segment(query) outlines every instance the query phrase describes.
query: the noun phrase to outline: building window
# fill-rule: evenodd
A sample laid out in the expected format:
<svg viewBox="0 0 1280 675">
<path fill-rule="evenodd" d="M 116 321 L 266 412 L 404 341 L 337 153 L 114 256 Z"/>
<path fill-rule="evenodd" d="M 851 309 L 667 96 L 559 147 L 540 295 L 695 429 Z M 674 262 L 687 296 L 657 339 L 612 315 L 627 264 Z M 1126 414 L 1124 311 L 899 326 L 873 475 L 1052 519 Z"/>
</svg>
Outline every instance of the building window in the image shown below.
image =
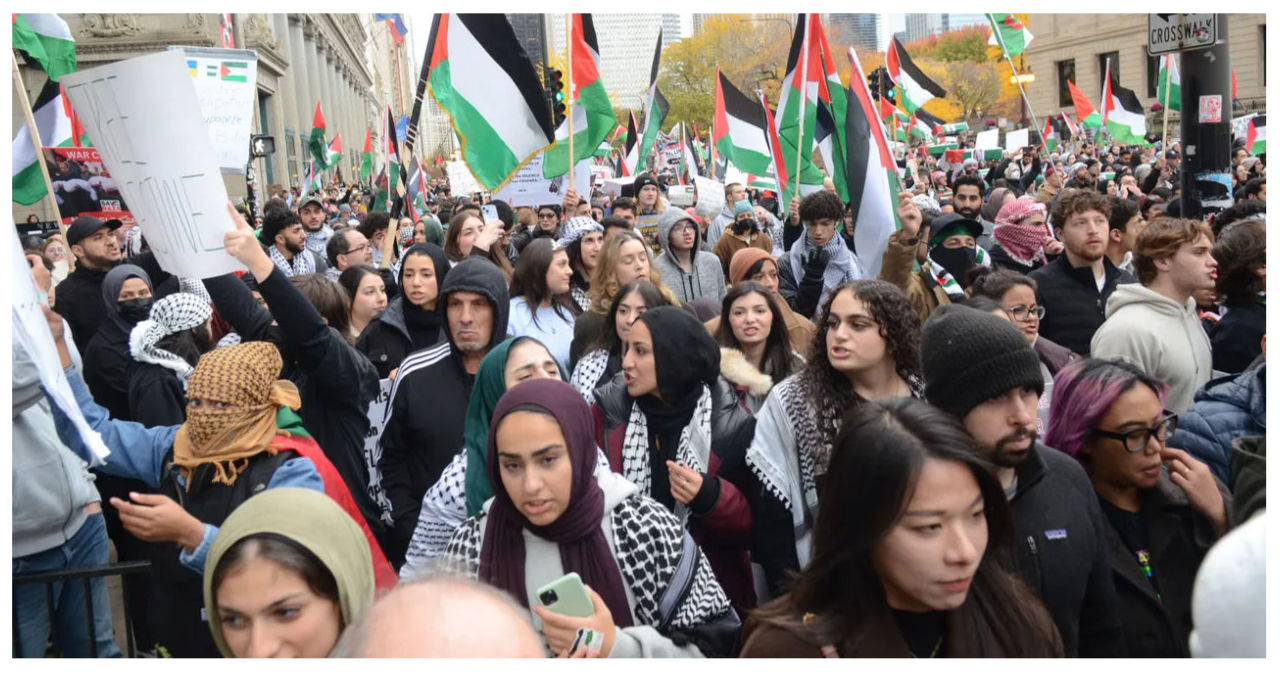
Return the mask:
<svg viewBox="0 0 1280 675">
<path fill-rule="evenodd" d="M 1116 73 L 1115 80 L 1117 84 L 1121 84 L 1119 73 L 1119 52 L 1116 51 L 1098 54 L 1098 60 L 1099 92 L 1103 91 L 1108 64 L 1110 65 L 1110 70 Z"/>
<path fill-rule="evenodd" d="M 1156 98 L 1162 94 L 1158 90 L 1158 81 L 1161 56 L 1157 55 L 1147 55 L 1146 97 Z M 1175 53 L 1173 58 L 1178 58 Z"/>
<path fill-rule="evenodd" d="M 1059 106 L 1069 106 L 1073 105 L 1073 100 L 1067 82 L 1075 83 L 1076 78 L 1075 69 L 1075 63 L 1074 59 L 1070 59 L 1056 62 L 1057 76 L 1057 84 L 1059 95 Z"/>
<path fill-rule="evenodd" d="M 1261 77 L 1261 84 L 1265 90 L 1266 84 L 1266 24 L 1260 25 L 1260 36 L 1259 45 L 1260 61 L 1259 61 Z"/>
</svg>

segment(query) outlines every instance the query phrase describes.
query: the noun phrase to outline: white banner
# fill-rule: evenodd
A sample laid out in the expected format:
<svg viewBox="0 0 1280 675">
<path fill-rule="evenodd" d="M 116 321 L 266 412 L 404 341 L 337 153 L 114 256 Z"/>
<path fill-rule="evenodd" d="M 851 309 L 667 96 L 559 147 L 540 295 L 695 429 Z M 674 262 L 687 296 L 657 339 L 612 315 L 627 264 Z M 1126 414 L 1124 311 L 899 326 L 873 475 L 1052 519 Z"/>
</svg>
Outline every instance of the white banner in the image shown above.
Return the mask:
<svg viewBox="0 0 1280 675">
<path fill-rule="evenodd" d="M 446 170 L 450 186 L 451 194 L 455 196 L 469 196 L 475 193 L 484 191 L 467 166 L 464 161 L 451 161 L 446 163 Z"/>
<path fill-rule="evenodd" d="M 249 158 L 249 142 L 252 131 L 253 111 L 256 87 L 257 51 L 247 50 L 171 46 L 170 49 L 184 53 L 187 70 L 195 89 L 218 164 L 223 172 L 243 175 Z"/>
<path fill-rule="evenodd" d="M 536 207 L 543 204 L 561 204 L 565 192 L 568 188 L 567 174 L 553 179 L 546 179 L 542 174 L 543 154 L 539 153 L 525 165 L 499 190 L 493 194 L 493 198 L 507 201 L 512 207 L 521 206 L 531 206 Z M 588 158 L 578 162 L 575 168 L 575 188 L 580 197 L 589 198 L 593 164 L 592 159 Z M 455 187 L 454 194 L 460 194 Z"/>
<path fill-rule="evenodd" d="M 163 270 L 179 277 L 202 279 L 239 270 L 243 267 L 224 251 L 223 234 L 234 227 L 227 211 L 228 196 L 183 53 L 168 50 L 65 75 L 60 82 L 115 181 Z"/>
<path fill-rule="evenodd" d="M 976 135 L 973 147 L 978 150 L 993 148 L 1000 148 L 999 141 L 999 128 L 993 128 L 977 133 Z"/>
<path fill-rule="evenodd" d="M 1013 131 L 1007 132 L 1005 138 L 1005 143 L 1004 148 L 1007 153 L 1014 154 L 1020 152 L 1022 148 L 1030 144 L 1030 129 L 1024 128 Z"/>
<path fill-rule="evenodd" d="M 724 189 L 725 185 L 703 177 L 694 177 L 694 184 L 696 188 L 697 198 L 694 212 L 701 217 L 714 217 L 719 215 L 723 209 L 725 204 Z"/>
</svg>

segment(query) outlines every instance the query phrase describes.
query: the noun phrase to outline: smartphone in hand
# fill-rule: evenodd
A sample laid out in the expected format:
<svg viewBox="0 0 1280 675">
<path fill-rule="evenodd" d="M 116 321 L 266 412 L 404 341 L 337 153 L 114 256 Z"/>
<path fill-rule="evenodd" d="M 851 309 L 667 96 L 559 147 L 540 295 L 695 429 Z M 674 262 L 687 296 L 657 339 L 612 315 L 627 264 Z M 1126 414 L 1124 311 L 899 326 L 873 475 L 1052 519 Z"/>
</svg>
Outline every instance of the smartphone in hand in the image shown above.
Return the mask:
<svg viewBox="0 0 1280 675">
<path fill-rule="evenodd" d="M 536 590 L 536 598 L 540 605 L 549 610 L 563 615 L 584 618 L 594 615 L 594 606 L 579 575 L 574 571 Z"/>
</svg>

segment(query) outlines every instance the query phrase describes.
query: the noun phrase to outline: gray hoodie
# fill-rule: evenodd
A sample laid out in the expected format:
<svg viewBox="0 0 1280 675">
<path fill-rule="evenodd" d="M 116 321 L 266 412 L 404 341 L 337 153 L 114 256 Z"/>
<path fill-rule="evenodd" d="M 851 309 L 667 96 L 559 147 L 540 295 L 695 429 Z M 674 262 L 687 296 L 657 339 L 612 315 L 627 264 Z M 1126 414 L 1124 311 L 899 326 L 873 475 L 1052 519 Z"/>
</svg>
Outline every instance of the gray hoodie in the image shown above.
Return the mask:
<svg viewBox="0 0 1280 675">
<path fill-rule="evenodd" d="M 719 303 L 727 293 L 722 265 L 718 257 L 704 249 L 700 237 L 695 236 L 692 271 L 687 273 L 678 263 L 670 246 L 669 236 L 675 224 L 683 220 L 695 220 L 680 208 L 669 208 L 661 214 L 659 221 L 659 236 L 662 252 L 654 259 L 654 265 L 661 275 L 663 283 L 670 288 L 682 302 L 691 303 L 700 298 L 710 298 Z"/>
<path fill-rule="evenodd" d="M 15 343 L 13 357 L 12 447 L 13 495 L 13 558 L 21 557 L 45 551 L 66 543 L 81 527 L 87 518 L 84 507 L 101 500 L 86 464 L 59 441 L 50 407 L 41 387 L 35 364 L 21 345 Z"/>
<path fill-rule="evenodd" d="M 1119 358 L 1132 363 L 1169 386 L 1165 407 L 1171 412 L 1184 413 L 1191 407 L 1195 392 L 1212 377 L 1212 354 L 1209 340 L 1199 320 L 1194 299 L 1183 305 L 1140 284 L 1120 284 L 1108 299 L 1106 309 L 1106 320 L 1092 338 L 1090 353 L 1094 358 Z"/>
</svg>

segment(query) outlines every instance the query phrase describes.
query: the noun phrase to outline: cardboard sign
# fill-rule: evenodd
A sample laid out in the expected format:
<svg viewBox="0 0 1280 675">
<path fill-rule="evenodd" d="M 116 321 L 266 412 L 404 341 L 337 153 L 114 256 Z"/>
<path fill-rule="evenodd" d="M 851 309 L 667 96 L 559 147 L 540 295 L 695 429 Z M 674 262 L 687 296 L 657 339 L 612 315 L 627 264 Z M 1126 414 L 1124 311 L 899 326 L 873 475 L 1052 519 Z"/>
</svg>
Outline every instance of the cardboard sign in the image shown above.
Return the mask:
<svg viewBox="0 0 1280 675">
<path fill-rule="evenodd" d="M 696 191 L 694 186 L 690 185 L 675 185 L 668 188 L 667 199 L 672 206 L 683 208 L 693 206 L 696 200 Z"/>
<path fill-rule="evenodd" d="M 659 214 L 652 214 L 650 215 L 641 215 L 636 217 L 633 229 L 648 243 L 654 255 L 660 254 L 662 250 L 659 238 Z"/>
<path fill-rule="evenodd" d="M 974 148 L 978 150 L 987 149 L 1000 148 L 999 141 L 999 128 L 993 128 L 977 133 L 974 142 Z"/>
<path fill-rule="evenodd" d="M 723 210 L 725 203 L 724 191 L 725 185 L 706 178 L 694 177 L 694 183 L 697 194 L 697 201 L 695 205 L 695 213 L 701 217 L 714 217 L 719 215 Z"/>
<path fill-rule="evenodd" d="M 253 110 L 256 87 L 257 52 L 252 50 L 220 49 L 180 46 L 172 46 L 168 48 L 184 54 L 187 71 L 194 86 L 203 116 L 204 125 L 213 144 L 216 160 L 223 173 L 244 175 L 249 157 L 249 144 L 252 131 Z"/>
<path fill-rule="evenodd" d="M 102 160 L 130 208 L 163 269 L 177 276 L 200 279 L 244 269 L 237 261 L 224 252 L 223 234 L 234 227 L 227 211 L 228 197 L 183 53 L 168 50 L 65 75 L 60 81 L 71 103 L 95 143 Z"/>
<path fill-rule="evenodd" d="M 561 204 L 568 185 L 567 174 L 553 179 L 546 179 L 542 174 L 543 154 L 539 153 L 525 165 L 499 190 L 493 194 L 493 198 L 507 201 L 512 207 L 521 206 L 531 206 L 536 207 L 543 204 Z M 575 188 L 580 197 L 589 197 L 593 163 L 591 159 L 584 159 L 575 166 Z M 451 183 L 454 194 L 461 194 L 455 183 Z"/>
<path fill-rule="evenodd" d="M 601 189 L 604 194 L 609 195 L 611 199 L 615 199 L 623 194 L 623 188 L 631 185 L 634 181 L 634 176 L 627 177 L 607 178 L 601 183 Z"/>
<path fill-rule="evenodd" d="M 1030 129 L 1024 128 L 1006 133 L 1004 147 L 1006 152 L 1012 154 L 1020 152 L 1021 148 L 1030 144 Z"/>
<path fill-rule="evenodd" d="M 59 216 L 64 224 L 69 224 L 76 218 L 82 216 L 92 216 L 103 220 L 118 219 L 126 226 L 134 225 L 134 218 L 128 210 L 120 193 L 118 183 L 111 176 L 95 148 L 45 147 L 42 151 L 42 157 L 50 176 L 59 209 Z"/>
</svg>

